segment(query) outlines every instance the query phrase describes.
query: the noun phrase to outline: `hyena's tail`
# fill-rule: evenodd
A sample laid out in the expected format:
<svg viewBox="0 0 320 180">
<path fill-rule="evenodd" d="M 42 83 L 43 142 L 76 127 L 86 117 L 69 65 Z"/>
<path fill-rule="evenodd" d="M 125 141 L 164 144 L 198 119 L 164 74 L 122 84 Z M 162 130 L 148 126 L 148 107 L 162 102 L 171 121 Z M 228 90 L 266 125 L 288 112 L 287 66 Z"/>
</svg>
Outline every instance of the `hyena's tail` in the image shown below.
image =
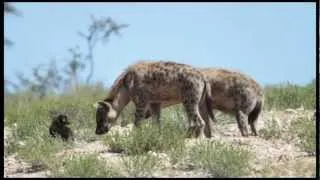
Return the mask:
<svg viewBox="0 0 320 180">
<path fill-rule="evenodd" d="M 209 117 L 212 120 L 210 121 L 216 122 L 216 118 L 215 120 L 212 107 L 211 92 L 211 87 L 210 83 L 206 82 L 205 81 L 205 85 L 204 92 L 202 98 L 203 98 L 206 105 L 205 107 Z"/>
<path fill-rule="evenodd" d="M 208 114 L 212 121 L 212 122 L 216 123 L 217 121 L 217 120 L 214 116 L 213 112 L 212 101 L 208 96 L 206 99 L 207 108 L 208 110 Z"/>
</svg>

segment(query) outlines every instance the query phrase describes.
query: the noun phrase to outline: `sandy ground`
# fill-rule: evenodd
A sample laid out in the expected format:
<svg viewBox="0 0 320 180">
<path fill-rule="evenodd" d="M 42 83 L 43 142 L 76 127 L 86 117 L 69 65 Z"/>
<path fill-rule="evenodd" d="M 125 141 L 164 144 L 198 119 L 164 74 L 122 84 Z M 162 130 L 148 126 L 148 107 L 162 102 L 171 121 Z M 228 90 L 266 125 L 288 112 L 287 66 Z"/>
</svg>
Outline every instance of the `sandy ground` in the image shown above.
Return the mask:
<svg viewBox="0 0 320 180">
<path fill-rule="evenodd" d="M 270 140 L 266 140 L 260 137 L 249 137 L 247 138 L 241 137 L 234 119 L 234 123 L 222 125 L 218 124 L 214 126 L 214 133 L 212 139 L 207 139 L 204 141 L 220 141 L 245 148 L 254 153 L 255 157 L 252 161 L 253 167 L 250 171 L 251 173 L 248 177 L 259 177 L 263 176 L 272 177 L 292 177 L 296 176 L 303 177 L 309 177 L 316 172 L 316 157 L 300 150 L 293 141 L 281 139 Z M 111 162 L 116 166 L 120 164 L 120 154 L 108 152 L 109 148 L 100 141 L 88 142 L 77 142 L 75 147 L 66 151 L 59 152 L 57 156 L 89 154 L 90 153 L 98 153 L 100 158 L 103 158 Z M 24 162 L 15 155 L 11 155 L 7 157 L 4 157 L 4 177 L 48 177 L 50 172 L 32 167 L 28 164 Z M 258 129 L 264 128 L 264 123 L 274 118 L 282 130 L 288 128 L 291 121 L 300 117 L 304 117 L 308 116 L 309 118 L 313 115 L 313 111 L 308 111 L 301 109 L 288 109 L 284 111 L 273 111 L 263 112 L 258 122 Z M 153 172 L 153 177 L 209 177 L 207 173 L 194 170 L 182 169 L 170 164 L 170 160 L 167 154 L 161 153 L 149 152 L 154 155 L 161 156 L 161 168 Z M 113 131 L 118 131 L 123 132 L 132 130 L 132 124 L 127 127 L 119 128 L 114 128 Z M 11 137 L 9 128 L 5 128 L 5 144 Z M 186 144 L 192 146 L 199 140 L 191 139 L 186 139 Z M 217 119 L 219 120 L 219 115 L 217 115 Z"/>
</svg>

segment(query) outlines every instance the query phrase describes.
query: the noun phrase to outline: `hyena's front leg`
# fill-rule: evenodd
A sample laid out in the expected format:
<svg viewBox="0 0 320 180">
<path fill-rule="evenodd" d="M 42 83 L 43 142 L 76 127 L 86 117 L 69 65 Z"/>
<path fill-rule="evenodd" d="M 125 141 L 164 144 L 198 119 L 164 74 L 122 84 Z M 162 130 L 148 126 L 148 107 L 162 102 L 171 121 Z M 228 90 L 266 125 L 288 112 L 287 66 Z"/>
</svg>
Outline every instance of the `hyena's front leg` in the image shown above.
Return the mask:
<svg viewBox="0 0 320 180">
<path fill-rule="evenodd" d="M 150 111 L 152 115 L 152 119 L 153 123 L 155 123 L 159 125 L 160 125 L 160 120 L 161 108 L 161 104 L 159 103 L 151 103 L 150 106 L 149 110 L 144 114 L 146 114 Z"/>
<path fill-rule="evenodd" d="M 199 110 L 199 104 L 197 103 L 190 103 L 193 101 L 187 101 L 183 103 L 185 107 L 188 118 L 189 123 L 188 136 L 190 138 L 195 135 L 195 137 L 205 138 L 204 137 L 204 130 L 205 122 L 201 116 Z"/>
<path fill-rule="evenodd" d="M 135 118 L 134 123 L 135 127 L 139 127 L 141 123 L 142 118 L 143 120 L 145 109 L 146 109 L 145 106 L 137 106 L 136 104 Z"/>
<path fill-rule="evenodd" d="M 138 92 L 132 99 L 134 103 L 136 108 L 135 113 L 135 118 L 134 123 L 135 127 L 139 127 L 141 123 L 141 120 L 144 119 L 145 115 L 146 112 L 148 108 L 147 109 L 148 102 L 148 98 L 146 94 L 142 93 L 141 89 L 140 91 L 135 91 Z"/>
</svg>

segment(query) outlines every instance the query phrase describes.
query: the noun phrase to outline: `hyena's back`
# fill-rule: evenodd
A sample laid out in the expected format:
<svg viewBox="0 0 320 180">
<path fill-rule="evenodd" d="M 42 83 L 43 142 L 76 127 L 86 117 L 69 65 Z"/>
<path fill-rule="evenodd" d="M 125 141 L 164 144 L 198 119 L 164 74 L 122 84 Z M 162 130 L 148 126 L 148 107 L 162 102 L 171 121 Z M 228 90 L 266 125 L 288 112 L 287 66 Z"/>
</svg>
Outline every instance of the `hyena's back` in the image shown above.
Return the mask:
<svg viewBox="0 0 320 180">
<path fill-rule="evenodd" d="M 158 62 L 140 62 L 135 64 L 131 66 L 127 69 L 128 77 L 124 83 L 131 89 L 140 90 L 147 94 L 150 102 L 170 102 L 174 104 L 188 99 L 190 95 L 198 94 L 202 95 L 204 86 L 204 82 L 203 75 L 199 71 L 192 67 L 188 65 L 164 61 Z"/>
</svg>

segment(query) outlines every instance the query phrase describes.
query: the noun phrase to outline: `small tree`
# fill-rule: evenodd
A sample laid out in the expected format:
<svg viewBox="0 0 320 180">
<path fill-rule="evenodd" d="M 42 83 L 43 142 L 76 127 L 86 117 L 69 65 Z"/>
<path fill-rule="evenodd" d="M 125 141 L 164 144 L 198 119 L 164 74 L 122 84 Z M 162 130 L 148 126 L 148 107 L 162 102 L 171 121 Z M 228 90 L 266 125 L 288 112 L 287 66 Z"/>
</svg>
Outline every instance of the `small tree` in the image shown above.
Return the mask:
<svg viewBox="0 0 320 180">
<path fill-rule="evenodd" d="M 86 82 L 88 85 L 93 75 L 94 70 L 94 66 L 93 49 L 96 45 L 98 41 L 106 42 L 108 41 L 111 34 L 113 33 L 119 36 L 120 36 L 119 30 L 125 28 L 129 26 L 128 24 L 118 24 L 109 17 L 103 17 L 97 20 L 92 14 L 91 16 L 92 24 L 89 26 L 87 35 L 81 32 L 77 32 L 79 36 L 86 40 L 88 51 L 87 55 L 85 59 L 89 61 L 90 69 L 89 68 L 89 73 L 86 79 Z"/>
<path fill-rule="evenodd" d="M 10 87 L 11 87 L 16 91 L 20 89 L 18 85 L 15 83 L 9 80 L 7 79 L 9 78 L 4 78 L 4 85 L 5 83 L 4 90 L 5 94 L 10 94 L 9 86 Z"/>
<path fill-rule="evenodd" d="M 71 48 L 68 50 L 72 57 L 71 58 L 68 62 L 68 63 L 65 69 L 64 68 L 64 73 L 68 76 L 67 79 L 65 79 L 64 83 L 65 87 L 68 87 L 68 84 L 71 84 L 73 90 L 75 90 L 78 88 L 79 80 L 79 74 L 85 67 L 85 65 L 83 61 L 83 56 L 81 52 L 79 52 L 79 46 L 74 47 L 76 48 Z"/>
<path fill-rule="evenodd" d="M 59 89 L 62 78 L 59 74 L 58 70 L 56 66 L 55 60 L 51 60 L 50 64 L 46 67 L 45 65 L 39 65 L 36 67 L 32 69 L 33 80 L 28 78 L 25 78 L 22 73 L 17 74 L 17 76 L 20 82 L 21 86 L 32 91 L 33 92 L 41 99 L 47 95 L 49 93 Z"/>
<path fill-rule="evenodd" d="M 22 13 L 15 8 L 11 3 L 5 2 L 4 3 L 4 14 L 7 15 L 5 14 L 10 14 L 18 16 L 22 16 Z M 7 38 L 4 38 L 4 45 L 8 46 L 12 46 L 13 44 L 13 42 Z"/>
<path fill-rule="evenodd" d="M 43 65 L 39 65 L 32 69 L 32 78 L 28 78 L 24 77 L 22 73 L 18 73 L 17 75 L 20 85 L 14 86 L 20 90 L 20 87 L 30 90 L 36 94 L 40 99 L 44 97 L 52 91 L 59 91 L 61 87 L 62 83 L 69 89 L 70 85 L 73 90 L 77 90 L 79 83 L 79 73 L 86 68 L 85 60 L 89 61 L 90 68 L 89 70 L 89 74 L 86 78 L 86 82 L 88 85 L 93 75 L 94 67 L 93 49 L 96 45 L 98 41 L 107 42 L 111 34 L 114 33 L 119 36 L 120 36 L 119 30 L 123 28 L 130 26 L 126 24 L 121 24 L 119 25 L 113 21 L 110 17 L 105 18 L 95 19 L 91 14 L 92 23 L 89 27 L 89 31 L 87 35 L 81 32 L 78 32 L 79 36 L 80 36 L 86 40 L 88 47 L 88 51 L 85 56 L 80 51 L 78 46 L 71 48 L 68 50 L 71 55 L 66 66 L 63 70 L 67 77 L 63 78 L 57 68 L 54 59 L 50 62 L 49 66 Z M 10 6 L 4 6 L 8 9 L 7 11 L 14 12 Z"/>
</svg>

